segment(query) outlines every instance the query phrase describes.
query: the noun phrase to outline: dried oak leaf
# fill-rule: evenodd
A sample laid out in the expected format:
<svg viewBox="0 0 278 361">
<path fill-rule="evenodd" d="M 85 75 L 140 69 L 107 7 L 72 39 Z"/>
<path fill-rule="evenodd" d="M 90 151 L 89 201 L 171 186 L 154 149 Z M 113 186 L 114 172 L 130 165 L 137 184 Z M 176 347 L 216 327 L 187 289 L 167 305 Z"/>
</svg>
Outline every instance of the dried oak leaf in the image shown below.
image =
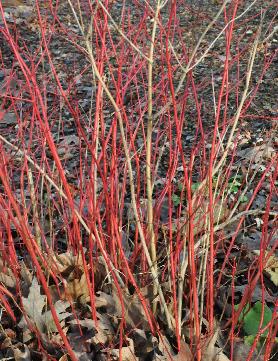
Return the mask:
<svg viewBox="0 0 278 361">
<path fill-rule="evenodd" d="M 278 257 L 274 256 L 276 255 L 272 255 L 268 257 L 268 260 L 264 266 L 264 271 L 269 277 L 275 286 L 278 286 Z M 254 250 L 253 252 L 258 255 L 260 255 L 260 250 Z M 266 257 L 268 256 L 268 252 L 266 252 Z"/>
<path fill-rule="evenodd" d="M 85 273 L 83 273 L 80 278 L 75 278 L 72 280 L 68 282 L 66 282 L 66 292 L 67 296 L 70 296 L 74 301 L 78 300 L 82 303 L 86 303 L 90 300 L 89 291 L 88 285 Z"/>
<path fill-rule="evenodd" d="M 73 266 L 81 268 L 83 268 L 83 264 L 82 257 L 77 255 L 75 255 L 71 252 L 70 251 L 60 254 L 56 254 L 54 253 L 49 255 L 49 259 L 48 261 L 49 267 L 53 268 L 55 270 L 60 273 L 63 273 L 67 271 L 67 269 Z"/>
<path fill-rule="evenodd" d="M 142 356 L 146 355 L 152 351 L 153 349 L 153 345 L 152 338 L 147 336 L 145 331 L 141 329 L 135 328 L 132 332 L 132 337 L 134 341 L 134 346 L 137 352 L 138 356 Z"/>
<path fill-rule="evenodd" d="M 96 345 L 100 344 L 103 345 L 111 341 L 114 336 L 114 330 L 112 326 L 111 322 L 109 318 L 106 314 L 101 314 L 97 312 L 96 314 L 97 318 L 97 325 L 94 320 L 90 319 L 78 320 L 74 319 L 68 322 L 73 325 L 79 325 L 82 327 L 87 328 L 88 332 L 94 330 L 95 334 L 91 339 L 92 344 Z"/>
<path fill-rule="evenodd" d="M 72 252 L 68 252 L 58 255 L 52 254 L 49 258 L 48 264 L 50 269 L 51 267 L 55 272 L 59 273 L 64 280 L 64 284 L 65 288 L 60 290 L 59 294 L 61 298 L 66 300 L 70 297 L 73 301 L 78 301 L 84 304 L 90 301 L 90 293 L 89 291 L 90 285 L 88 285 L 87 279 L 84 270 L 84 266 L 83 262 L 82 257 L 77 255 L 73 255 Z M 94 282 L 96 288 L 102 282 L 106 275 L 105 268 L 102 260 L 100 256 L 98 259 L 94 259 L 93 264 L 95 277 Z M 55 291 L 56 287 L 53 287 L 51 290 L 55 298 L 57 292 Z M 87 266 L 88 270 L 90 267 L 88 264 Z"/>
<path fill-rule="evenodd" d="M 19 345 L 16 347 L 13 348 L 14 356 L 15 361 L 31 361 L 31 356 L 29 348 L 28 349 L 27 345 Z M 20 348 L 19 346 L 23 346 Z M 20 349 L 22 348 L 24 349 L 22 350 Z"/>
<path fill-rule="evenodd" d="M 218 339 L 219 331 L 219 329 L 217 328 L 212 337 L 208 340 L 204 349 L 202 353 L 202 361 L 230 361 L 230 360 L 222 351 L 222 349 L 215 346 Z"/>
<path fill-rule="evenodd" d="M 14 288 L 16 285 L 16 278 L 12 270 L 4 263 L 2 259 L 0 259 L 0 283 L 2 283 L 7 287 Z"/>
<path fill-rule="evenodd" d="M 57 332 L 57 328 L 53 319 L 51 311 L 42 312 L 47 302 L 46 295 L 41 295 L 40 291 L 41 287 L 38 283 L 37 279 L 34 277 L 30 288 L 28 298 L 22 298 L 22 302 L 24 310 L 30 321 L 38 330 L 42 334 L 46 334 L 49 332 Z M 58 300 L 54 305 L 58 318 L 60 322 L 64 320 L 67 317 L 72 314 L 65 311 L 70 306 L 70 302 L 65 302 Z M 23 316 L 19 323 L 19 327 L 23 328 L 25 335 L 25 341 L 32 339 L 30 333 L 26 320 Z"/>
<path fill-rule="evenodd" d="M 124 317 L 125 322 L 127 327 L 132 329 L 140 327 L 145 330 L 149 330 L 149 324 L 145 314 L 145 312 L 137 294 L 130 295 L 127 290 L 123 289 L 121 294 L 123 301 L 124 311 L 122 308 L 121 301 L 116 287 L 112 287 L 112 295 L 108 295 L 108 294 L 101 291 L 97 293 L 96 301 L 96 308 L 105 307 L 108 314 L 115 316 L 120 319 Z"/>
<path fill-rule="evenodd" d="M 96 326 L 95 324 L 96 333 L 97 332 L 95 336 L 92 339 L 92 343 L 96 345 L 98 344 L 102 344 L 102 345 L 112 340 L 114 336 L 114 330 L 108 316 L 104 314 L 97 313 L 97 317 L 98 321 Z"/>
<path fill-rule="evenodd" d="M 260 145 L 244 149 L 245 150 L 240 150 L 237 154 L 238 157 L 249 160 L 253 160 L 256 162 L 254 163 L 259 163 L 263 157 L 263 159 L 271 159 L 275 154 L 275 150 L 272 146 L 272 145 L 266 143 L 262 143 L 264 144 Z"/>
<path fill-rule="evenodd" d="M 128 338 L 129 346 L 122 347 L 121 352 L 121 360 L 124 361 L 138 361 L 139 359 L 139 358 L 135 356 L 134 344 L 132 339 Z M 120 350 L 118 349 L 113 349 L 110 354 L 115 360 L 119 360 L 120 358 Z"/>
<path fill-rule="evenodd" d="M 8 268 L 6 268 L 5 271 L 1 272 L 0 273 L 0 283 L 3 283 L 6 287 L 13 288 L 16 286 L 16 280 L 14 275 L 12 271 Z"/>
<path fill-rule="evenodd" d="M 154 360 L 157 361 L 191 361 L 195 360 L 190 350 L 188 345 L 186 344 L 184 340 L 181 340 L 181 348 L 179 353 L 177 354 L 174 353 L 170 344 L 168 340 L 165 336 L 161 336 L 158 348 L 160 354 L 156 353 Z"/>
</svg>

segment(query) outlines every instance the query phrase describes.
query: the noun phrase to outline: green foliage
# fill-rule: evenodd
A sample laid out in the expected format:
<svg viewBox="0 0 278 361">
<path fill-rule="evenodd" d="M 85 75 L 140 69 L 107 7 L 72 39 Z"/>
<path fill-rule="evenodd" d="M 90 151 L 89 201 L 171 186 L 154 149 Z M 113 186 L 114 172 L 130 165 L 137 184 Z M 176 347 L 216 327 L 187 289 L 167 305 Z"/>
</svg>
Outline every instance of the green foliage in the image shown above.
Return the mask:
<svg viewBox="0 0 278 361">
<path fill-rule="evenodd" d="M 237 176 L 233 176 L 229 179 L 228 183 L 229 187 L 229 192 L 232 193 L 237 193 L 239 190 L 240 185 L 241 187 L 242 181 L 242 177 L 239 175 L 235 175 Z"/>
<path fill-rule="evenodd" d="M 239 191 L 243 181 L 243 179 L 242 175 L 239 175 L 238 173 L 238 175 L 230 177 L 229 182 L 228 180 L 227 194 L 230 195 L 236 195 Z M 240 202 L 243 203 L 248 201 L 248 199 L 245 195 L 241 196 L 243 195 L 239 196 Z"/>
<path fill-rule="evenodd" d="M 229 195 L 237 195 L 240 190 L 243 180 L 243 176 L 238 174 L 237 175 L 230 177 L 225 192 Z M 177 188 L 176 193 L 172 193 L 172 201 L 175 207 L 179 206 L 181 203 L 183 199 L 181 196 L 184 186 L 183 182 L 179 182 L 177 186 Z M 196 183 L 192 183 L 191 188 L 192 192 L 195 192 L 199 187 L 201 183 L 199 182 L 194 182 Z M 243 203 L 248 201 L 248 199 L 246 195 L 240 195 L 239 197 L 240 203 Z M 215 188 L 217 183 L 217 177 L 213 177 L 213 188 Z"/>
<path fill-rule="evenodd" d="M 201 183 L 199 182 L 195 182 L 197 183 L 193 183 L 191 186 L 191 188 L 193 192 L 197 190 L 199 187 Z"/>
<path fill-rule="evenodd" d="M 181 201 L 181 197 L 178 195 L 174 193 L 172 195 L 172 201 L 175 207 L 178 207 L 180 205 Z"/>
<path fill-rule="evenodd" d="M 270 308 L 265 304 L 263 309 L 263 302 L 257 301 L 250 309 L 248 305 L 244 307 L 240 314 L 239 321 L 243 323 L 243 329 L 245 333 L 245 337 L 244 339 L 247 344 L 252 345 L 257 334 L 258 333 L 261 320 L 263 317 L 261 328 L 263 328 L 271 321 L 272 317 L 272 312 Z M 260 346 L 262 342 L 267 336 L 269 331 L 267 330 L 260 336 L 260 341 L 258 346 Z M 235 305 L 235 309 L 238 310 L 238 305 Z"/>
<path fill-rule="evenodd" d="M 172 201 L 174 206 L 177 207 L 179 206 L 184 198 L 184 193 L 182 197 L 183 186 L 183 183 L 179 182 L 177 186 L 178 190 L 177 188 L 177 193 L 173 193 L 172 196 Z"/>
</svg>

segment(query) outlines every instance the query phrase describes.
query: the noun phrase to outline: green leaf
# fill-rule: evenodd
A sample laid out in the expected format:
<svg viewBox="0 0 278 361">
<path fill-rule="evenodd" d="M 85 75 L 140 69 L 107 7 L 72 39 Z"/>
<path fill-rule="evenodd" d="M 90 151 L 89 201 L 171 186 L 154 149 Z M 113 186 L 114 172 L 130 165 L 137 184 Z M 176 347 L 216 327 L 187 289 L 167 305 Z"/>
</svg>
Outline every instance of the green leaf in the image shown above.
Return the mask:
<svg viewBox="0 0 278 361">
<path fill-rule="evenodd" d="M 230 186 L 232 187 L 229 188 L 229 192 L 232 193 L 236 194 L 238 192 L 239 188 L 235 185 L 234 184 Z"/>
<path fill-rule="evenodd" d="M 244 343 L 250 346 L 252 346 L 252 345 L 254 341 L 256 336 L 254 335 L 247 335 L 249 336 L 245 336 L 244 339 Z"/>
<path fill-rule="evenodd" d="M 174 193 L 173 195 L 172 193 L 172 200 L 175 207 L 179 206 L 181 202 L 180 196 L 178 196 L 178 195 Z"/>
<path fill-rule="evenodd" d="M 241 175 L 238 175 L 230 177 L 228 183 L 232 183 L 235 181 L 241 182 L 238 184 L 241 184 L 242 178 L 242 176 Z"/>
<path fill-rule="evenodd" d="M 239 197 L 240 203 L 244 203 L 248 201 L 248 197 L 245 195 L 243 196 L 241 196 Z"/>
<path fill-rule="evenodd" d="M 200 185 L 200 182 L 195 182 L 197 183 L 193 183 L 191 186 L 191 190 L 194 191 L 198 189 Z"/>
<path fill-rule="evenodd" d="M 241 321 L 243 317 L 243 328 L 245 332 L 246 335 L 256 335 L 259 329 L 259 328 L 261 317 L 263 317 L 262 328 L 263 328 L 271 321 L 272 317 L 272 312 L 268 306 L 264 304 L 264 312 L 262 316 L 263 308 L 262 302 L 258 301 L 257 301 L 252 308 L 250 308 L 245 314 L 244 309 L 242 312 L 240 316 Z M 266 336 L 268 332 L 267 330 L 266 330 L 263 335 Z"/>
<path fill-rule="evenodd" d="M 244 336 L 244 343 L 249 346 L 251 347 L 255 341 L 256 335 L 250 335 L 248 336 Z M 257 351 L 260 351 L 264 344 L 265 344 L 266 338 L 261 336 L 257 341 L 256 343 L 256 347 Z"/>
<path fill-rule="evenodd" d="M 240 175 L 236 175 L 229 178 L 228 183 L 228 193 L 232 193 L 236 194 L 239 190 L 240 185 L 241 187 L 242 181 L 242 177 Z"/>
<path fill-rule="evenodd" d="M 240 182 L 236 180 L 232 182 L 233 186 L 239 187 L 240 185 L 241 187 L 241 182 Z"/>
<path fill-rule="evenodd" d="M 178 189 L 181 193 L 184 187 L 183 183 L 178 183 Z"/>
</svg>

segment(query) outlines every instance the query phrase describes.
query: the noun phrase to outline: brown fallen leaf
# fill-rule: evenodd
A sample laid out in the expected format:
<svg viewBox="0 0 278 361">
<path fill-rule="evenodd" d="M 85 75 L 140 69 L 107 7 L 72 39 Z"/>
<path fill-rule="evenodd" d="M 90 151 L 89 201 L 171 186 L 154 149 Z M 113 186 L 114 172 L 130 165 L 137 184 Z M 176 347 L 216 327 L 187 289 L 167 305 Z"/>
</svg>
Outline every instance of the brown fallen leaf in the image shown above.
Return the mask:
<svg viewBox="0 0 278 361">
<path fill-rule="evenodd" d="M 90 302 L 90 294 L 89 289 L 91 285 L 88 285 L 86 276 L 85 274 L 83 261 L 81 256 L 75 255 L 71 252 L 67 252 L 58 255 L 53 253 L 48 256 L 48 267 L 50 268 L 63 279 L 63 286 L 61 286 L 58 293 L 55 285 L 50 287 L 53 298 L 58 300 L 58 296 L 67 301 L 69 297 L 73 300 L 78 301 L 84 304 Z M 94 282 L 96 290 L 101 283 L 102 283 L 106 276 L 106 272 L 104 263 L 101 257 L 99 257 L 93 260 L 94 276 Z M 90 269 L 89 264 L 86 268 Z"/>
<path fill-rule="evenodd" d="M 266 250 L 265 255 L 265 257 L 268 257 L 268 259 L 268 260 L 264 266 L 264 271 L 276 287 L 278 286 L 278 257 L 277 257 L 274 255 L 268 256 L 268 252 Z M 255 250 L 252 252 L 259 256 L 260 254 L 260 250 Z"/>
<path fill-rule="evenodd" d="M 122 361 L 138 361 L 139 359 L 139 358 L 135 356 L 134 344 L 132 339 L 128 338 L 127 341 L 129 342 L 129 346 L 123 347 L 122 346 L 121 353 L 121 357 Z M 118 359 L 119 359 L 120 355 L 120 350 L 118 349 L 113 349 L 110 354 Z"/>
<path fill-rule="evenodd" d="M 98 321 L 97 326 L 95 326 L 97 333 L 92 339 L 92 343 L 96 345 L 101 344 L 106 344 L 106 343 L 111 341 L 114 336 L 114 330 L 108 316 L 104 314 L 97 313 L 97 319 Z"/>
<path fill-rule="evenodd" d="M 95 303 L 97 308 L 106 307 L 108 313 L 115 316 L 120 319 L 124 317 L 127 327 L 133 329 L 139 327 L 149 331 L 150 327 L 146 317 L 145 312 L 141 303 L 136 293 L 132 295 L 129 294 L 128 291 L 123 289 L 121 294 L 123 298 L 124 310 L 122 308 L 118 292 L 114 286 L 112 286 L 112 295 L 108 295 L 108 294 L 101 291 L 97 293 Z"/>
<path fill-rule="evenodd" d="M 31 356 L 29 348 L 28 349 L 27 345 L 20 345 L 22 346 L 14 347 L 13 353 L 14 351 L 14 357 L 15 361 L 31 361 Z M 23 349 L 23 350 L 20 349 L 24 348 Z M 19 348 L 20 347 L 22 348 Z"/>
<path fill-rule="evenodd" d="M 3 283 L 6 287 L 13 288 L 16 286 L 16 281 L 15 277 L 13 273 L 9 268 L 5 267 L 6 268 L 1 268 L 1 264 L 0 265 L 0 283 Z M 1 263 L 1 259 L 0 262 Z"/>
<path fill-rule="evenodd" d="M 3 8 L 10 7 L 8 8 L 16 7 L 24 5 L 28 5 L 27 2 L 28 1 L 20 0 L 3 0 L 1 1 Z"/>
<path fill-rule="evenodd" d="M 68 354 L 63 355 L 59 360 L 60 361 L 69 361 L 69 359 L 67 355 Z"/>
<path fill-rule="evenodd" d="M 47 302 L 46 300 L 46 296 L 41 294 L 41 287 L 38 283 L 37 279 L 34 277 L 32 284 L 29 290 L 29 294 L 27 298 L 22 297 L 22 304 L 24 308 L 25 312 L 33 326 L 37 328 L 41 334 L 47 334 L 54 333 L 58 332 L 52 314 L 50 310 L 44 312 L 44 308 Z M 65 310 L 70 307 L 70 303 L 59 300 L 54 305 L 59 320 L 62 327 L 65 326 L 63 320 L 72 314 Z M 24 342 L 29 341 L 32 337 L 24 315 L 21 320 L 18 324 L 19 327 L 23 329 L 23 336 Z"/>
<path fill-rule="evenodd" d="M 92 331 L 96 332 L 95 336 L 92 337 L 90 342 L 95 345 L 99 344 L 103 345 L 110 342 L 114 336 L 114 330 L 110 321 L 109 316 L 105 314 L 101 314 L 97 312 L 96 314 L 97 318 L 97 325 L 94 320 L 90 319 L 78 320 L 74 319 L 69 321 L 70 324 L 75 325 L 79 325 L 84 328 L 87 328 L 88 331 Z"/>
<path fill-rule="evenodd" d="M 263 143 L 263 144 L 253 147 L 242 150 L 237 153 L 237 156 L 241 158 L 249 160 L 254 160 L 256 164 L 257 163 L 263 158 L 264 159 L 271 159 L 275 154 L 275 150 L 272 146 L 272 145 L 265 143 Z"/>
<path fill-rule="evenodd" d="M 80 302 L 84 304 L 88 301 L 89 301 L 89 290 L 87 281 L 85 273 L 83 273 L 80 279 L 78 278 L 73 279 L 72 281 L 66 282 L 65 292 L 66 296 L 71 298 L 75 301 L 79 300 Z"/>
<path fill-rule="evenodd" d="M 233 361 L 239 361 L 246 360 L 247 358 L 251 347 L 243 342 L 236 342 L 234 346 L 234 350 Z M 264 357 L 263 354 L 258 355 L 258 353 L 255 348 L 250 361 L 263 361 Z"/>
<path fill-rule="evenodd" d="M 71 252 L 70 251 L 60 254 L 55 254 L 54 252 L 48 256 L 48 266 L 57 272 L 62 273 L 67 272 L 68 268 L 76 266 L 82 268 L 83 268 L 83 264 L 81 256 L 75 255 Z"/>
<path fill-rule="evenodd" d="M 209 214 L 208 201 L 204 200 L 201 204 L 195 204 L 195 209 L 193 213 L 193 222 L 194 226 L 193 230 L 195 236 L 206 231 L 209 223 L 208 220 Z M 225 220 L 228 216 L 230 212 L 227 205 L 223 203 L 224 204 L 215 204 L 213 208 L 213 216 L 215 225 Z M 178 228 L 184 229 L 184 227 L 188 227 L 188 217 L 181 217 L 173 223 L 172 227 L 174 231 Z"/>
<path fill-rule="evenodd" d="M 165 336 L 162 336 L 159 343 L 158 348 L 161 354 L 161 355 L 156 354 L 154 361 L 193 361 L 194 359 L 189 347 L 185 342 L 184 340 L 181 340 L 181 348 L 179 353 L 177 354 L 174 353 L 172 348 L 168 340 Z"/>
<path fill-rule="evenodd" d="M 219 328 L 217 328 L 212 337 L 208 340 L 202 353 L 202 361 L 230 361 L 230 359 L 223 353 L 221 348 L 216 347 L 215 345 L 217 341 L 219 333 Z"/>
<path fill-rule="evenodd" d="M 181 342 L 181 347 L 180 352 L 176 355 L 174 360 L 177 361 L 189 361 L 193 360 L 193 356 L 189 347 L 187 343 L 183 340 Z"/>
</svg>

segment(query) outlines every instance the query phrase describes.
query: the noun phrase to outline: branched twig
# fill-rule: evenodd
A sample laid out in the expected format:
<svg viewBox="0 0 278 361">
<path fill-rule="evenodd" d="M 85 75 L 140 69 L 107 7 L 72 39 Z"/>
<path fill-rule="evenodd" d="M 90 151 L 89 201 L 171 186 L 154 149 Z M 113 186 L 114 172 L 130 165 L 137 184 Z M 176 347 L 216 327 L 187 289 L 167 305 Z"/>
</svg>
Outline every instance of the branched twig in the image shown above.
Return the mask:
<svg viewBox="0 0 278 361">
<path fill-rule="evenodd" d="M 89 39 L 90 34 L 84 35 L 86 48 L 89 60 L 92 66 L 92 70 L 102 86 L 104 91 L 106 94 L 114 109 L 119 125 L 121 137 L 123 144 L 124 152 L 126 160 L 128 171 L 132 206 L 136 223 L 138 227 L 138 230 L 143 247 L 147 262 L 150 269 L 153 281 L 158 291 L 159 296 L 162 308 L 166 316 L 167 324 L 170 329 L 173 329 L 174 327 L 171 316 L 168 309 L 162 289 L 159 283 L 157 271 L 155 269 L 153 263 L 146 240 L 144 233 L 143 228 L 141 224 L 139 214 L 137 209 L 136 194 L 134 183 L 134 178 L 133 173 L 130 153 L 126 137 L 124 126 L 124 122 L 122 117 L 121 110 L 118 106 L 114 98 L 100 73 L 99 72 L 93 52 L 92 45 Z"/>
</svg>

